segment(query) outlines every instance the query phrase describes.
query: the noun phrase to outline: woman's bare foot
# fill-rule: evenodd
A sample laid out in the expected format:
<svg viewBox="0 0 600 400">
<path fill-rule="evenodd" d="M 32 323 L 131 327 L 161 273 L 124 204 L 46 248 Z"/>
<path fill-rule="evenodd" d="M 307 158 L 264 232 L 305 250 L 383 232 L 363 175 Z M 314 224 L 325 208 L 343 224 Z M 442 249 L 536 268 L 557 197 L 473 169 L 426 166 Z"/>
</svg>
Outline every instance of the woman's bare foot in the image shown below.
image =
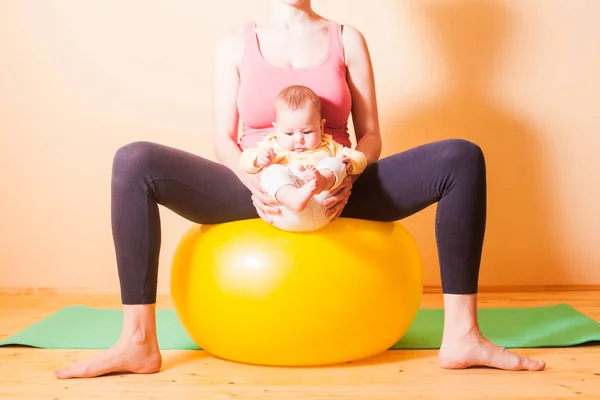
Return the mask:
<svg viewBox="0 0 600 400">
<path fill-rule="evenodd" d="M 463 369 L 475 366 L 484 366 L 506 370 L 516 371 L 520 370 L 539 371 L 545 369 L 545 362 L 531 359 L 526 357 L 520 356 L 485 339 L 479 331 L 451 338 L 444 338 L 438 357 L 439 363 L 442 368 L 451 369 Z"/>
<path fill-rule="evenodd" d="M 306 207 L 309 201 L 313 196 L 315 194 L 317 182 L 313 180 L 298 188 L 291 185 L 287 185 L 282 187 L 277 191 L 276 196 L 277 200 L 282 204 L 297 212 L 303 211 Z"/>
<path fill-rule="evenodd" d="M 477 366 L 484 366 L 506 370 L 523 370 L 538 371 L 545 369 L 545 362 L 533 360 L 516 354 L 497 345 L 484 338 L 479 327 L 477 319 L 477 294 L 458 295 L 454 294 L 444 294 L 444 328 L 442 344 L 438 356 L 440 367 L 450 369 L 462 369 Z"/>
<path fill-rule="evenodd" d="M 77 378 L 89 378 L 116 372 L 125 372 L 146 374 L 159 372 L 162 362 L 156 334 L 155 313 L 155 304 L 145 304 L 143 305 L 124 305 L 124 314 L 123 330 L 119 341 L 111 348 L 90 359 L 77 362 L 63 369 L 58 370 L 54 373 L 58 379 Z"/>
<path fill-rule="evenodd" d="M 133 338 L 130 341 L 122 340 L 106 351 L 92 358 L 75 363 L 63 369 L 57 370 L 55 374 L 57 378 L 61 379 L 74 378 L 88 378 L 95 377 L 115 372 L 126 372 L 144 374 L 155 373 L 159 371 L 161 366 L 162 360 L 160 352 L 156 341 L 152 343 L 144 341 L 140 341 Z"/>
</svg>

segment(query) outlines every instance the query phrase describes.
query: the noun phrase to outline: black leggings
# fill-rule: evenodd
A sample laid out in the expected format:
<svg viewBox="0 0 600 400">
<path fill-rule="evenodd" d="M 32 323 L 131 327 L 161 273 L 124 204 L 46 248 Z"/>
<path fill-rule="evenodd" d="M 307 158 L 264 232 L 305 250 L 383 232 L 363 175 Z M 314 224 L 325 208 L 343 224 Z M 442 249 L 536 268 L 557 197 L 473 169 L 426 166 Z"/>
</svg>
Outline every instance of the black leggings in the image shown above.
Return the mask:
<svg viewBox="0 0 600 400">
<path fill-rule="evenodd" d="M 115 155 L 112 179 L 112 226 L 123 304 L 153 304 L 156 299 L 158 267 L 161 233 L 158 203 L 189 220 L 201 224 L 212 224 L 259 217 L 251 201 L 251 193 L 230 169 L 222 165 L 180 150 L 149 142 L 135 142 L 120 148 Z M 477 292 L 479 271 L 486 221 L 486 176 L 484 155 L 477 145 L 461 139 L 451 139 L 423 145 L 382 159 L 367 168 L 353 186 L 350 198 L 341 216 L 378 221 L 399 221 L 439 201 L 435 225 L 443 292 L 450 294 L 472 294 Z"/>
</svg>

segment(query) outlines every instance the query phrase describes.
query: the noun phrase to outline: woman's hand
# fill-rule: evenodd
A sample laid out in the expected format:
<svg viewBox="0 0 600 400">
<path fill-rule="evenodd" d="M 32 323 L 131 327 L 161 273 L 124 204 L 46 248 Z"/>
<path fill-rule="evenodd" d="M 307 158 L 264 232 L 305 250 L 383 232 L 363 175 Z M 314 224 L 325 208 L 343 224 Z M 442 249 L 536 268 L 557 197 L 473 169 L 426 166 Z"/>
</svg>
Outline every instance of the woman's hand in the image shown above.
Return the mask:
<svg viewBox="0 0 600 400">
<path fill-rule="evenodd" d="M 273 223 L 269 216 L 272 215 L 280 214 L 281 210 L 276 205 L 280 204 L 275 199 L 261 189 L 259 177 L 260 174 L 245 174 L 242 180 L 252 193 L 252 200 L 255 207 L 260 218 L 269 223 Z"/>
<path fill-rule="evenodd" d="M 346 178 L 342 182 L 335 190 L 323 203 L 326 210 L 326 214 L 327 218 L 331 218 L 331 222 L 338 218 L 341 214 L 344 208 L 348 202 L 348 199 L 351 193 L 352 183 L 352 179 L 350 176 L 346 176 Z"/>
</svg>

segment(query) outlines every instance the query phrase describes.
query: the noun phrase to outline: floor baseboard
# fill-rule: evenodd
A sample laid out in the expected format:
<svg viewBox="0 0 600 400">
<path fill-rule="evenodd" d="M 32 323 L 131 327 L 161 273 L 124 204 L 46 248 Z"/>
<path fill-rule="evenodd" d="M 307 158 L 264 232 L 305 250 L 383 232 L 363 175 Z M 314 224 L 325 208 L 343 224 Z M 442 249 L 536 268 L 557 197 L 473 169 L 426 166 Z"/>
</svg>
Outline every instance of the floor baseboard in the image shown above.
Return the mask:
<svg viewBox="0 0 600 400">
<path fill-rule="evenodd" d="M 115 290 L 107 290 L 86 288 L 38 287 L 0 287 L 0 295 L 115 295 L 119 295 L 119 292 Z M 512 285 L 508 286 L 481 286 L 479 292 L 482 293 L 496 293 L 519 292 L 553 292 L 576 291 L 600 291 L 600 285 Z M 441 286 L 424 286 L 424 293 L 431 294 L 442 293 Z M 169 290 L 159 290 L 158 295 L 169 295 Z"/>
</svg>

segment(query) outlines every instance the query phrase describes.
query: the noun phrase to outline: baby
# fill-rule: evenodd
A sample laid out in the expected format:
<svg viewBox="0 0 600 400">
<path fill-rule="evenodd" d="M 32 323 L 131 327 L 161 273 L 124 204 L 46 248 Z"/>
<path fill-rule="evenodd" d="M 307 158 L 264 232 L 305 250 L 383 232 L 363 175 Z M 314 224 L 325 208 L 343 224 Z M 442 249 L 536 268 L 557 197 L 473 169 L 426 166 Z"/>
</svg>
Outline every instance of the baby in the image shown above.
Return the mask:
<svg viewBox="0 0 600 400">
<path fill-rule="evenodd" d="M 361 174 L 368 162 L 362 153 L 335 142 L 331 136 L 324 133 L 325 120 L 321 115 L 321 102 L 317 95 L 309 88 L 302 86 L 292 86 L 283 90 L 276 99 L 274 105 L 275 113 L 274 132 L 268 135 L 254 148 L 243 150 L 240 160 L 240 165 L 247 173 L 261 173 L 260 180 L 262 188 L 282 205 L 281 214 L 273 215 L 273 225 L 283 230 L 296 231 L 307 231 L 319 229 L 329 223 L 330 219 L 325 216 L 325 210 L 322 204 L 329 191 L 336 189 L 347 174 Z"/>
</svg>

